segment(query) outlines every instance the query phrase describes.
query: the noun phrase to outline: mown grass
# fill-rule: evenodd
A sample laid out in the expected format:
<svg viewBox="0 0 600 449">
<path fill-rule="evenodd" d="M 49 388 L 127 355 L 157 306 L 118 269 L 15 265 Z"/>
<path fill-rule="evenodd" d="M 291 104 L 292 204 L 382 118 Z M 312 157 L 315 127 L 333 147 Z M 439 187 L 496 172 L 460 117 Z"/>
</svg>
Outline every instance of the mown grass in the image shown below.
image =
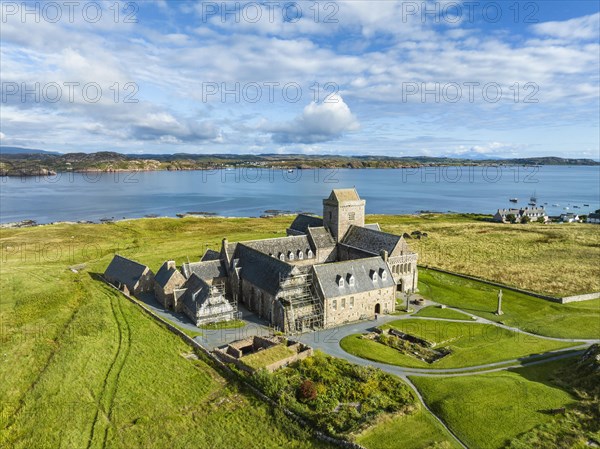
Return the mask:
<svg viewBox="0 0 600 449">
<path fill-rule="evenodd" d="M 240 320 L 231 320 L 227 321 L 222 321 L 220 322 L 201 325 L 198 327 L 201 329 L 215 330 L 228 329 L 240 328 L 245 326 L 245 322 Z"/>
<path fill-rule="evenodd" d="M 424 449 L 428 448 L 445 449 L 457 449 L 461 447 L 450 437 L 445 429 L 420 405 L 418 410 L 411 414 L 387 416 L 371 428 L 358 435 L 356 441 L 360 444 L 370 449 L 396 449 L 400 447 L 407 449 Z"/>
<path fill-rule="evenodd" d="M 383 328 L 394 328 L 436 344 L 435 349 L 446 348 L 450 349 L 451 353 L 431 364 L 378 342 L 363 338 L 356 334 L 344 337 L 339 344 L 345 351 L 359 357 L 378 362 L 407 367 L 440 369 L 447 368 L 461 368 L 499 362 L 569 347 L 575 343 L 552 341 L 510 331 L 493 325 L 412 319 L 394 321 L 380 327 Z"/>
<path fill-rule="evenodd" d="M 430 270 L 420 269 L 419 274 L 419 286 L 420 294 L 431 300 L 454 307 L 490 320 L 504 323 L 536 334 L 564 338 L 587 338 L 596 339 L 600 338 L 600 299 L 568 304 L 561 304 L 508 290 L 503 291 L 502 309 L 504 313 L 501 317 L 496 314 L 498 288 L 484 283 Z"/>
<path fill-rule="evenodd" d="M 444 378 L 410 377 L 420 391 L 428 405 L 433 409 L 467 446 L 482 449 L 495 449 L 503 447 L 514 437 L 535 427 L 552 420 L 551 410 L 576 403 L 574 397 L 553 383 L 554 373 L 573 363 L 573 358 L 524 368 L 501 372 L 460 377 Z"/>
<path fill-rule="evenodd" d="M 400 216 L 372 215 L 367 218 L 367 222 L 379 222 L 383 230 L 400 234 L 417 230 L 428 233 L 428 238 L 407 240 L 412 248 L 419 252 L 419 263 L 461 273 L 468 274 L 537 292 L 560 296 L 565 296 L 600 291 L 600 242 L 598 238 L 599 227 L 591 224 L 544 224 L 533 223 L 522 225 L 498 224 L 485 221 L 483 216 L 468 214 L 420 214 L 422 215 Z"/>
<path fill-rule="evenodd" d="M 472 317 L 461 312 L 446 308 L 441 308 L 437 306 L 427 306 L 418 311 L 414 316 L 437 318 L 457 320 L 465 320 L 470 321 Z"/>
</svg>

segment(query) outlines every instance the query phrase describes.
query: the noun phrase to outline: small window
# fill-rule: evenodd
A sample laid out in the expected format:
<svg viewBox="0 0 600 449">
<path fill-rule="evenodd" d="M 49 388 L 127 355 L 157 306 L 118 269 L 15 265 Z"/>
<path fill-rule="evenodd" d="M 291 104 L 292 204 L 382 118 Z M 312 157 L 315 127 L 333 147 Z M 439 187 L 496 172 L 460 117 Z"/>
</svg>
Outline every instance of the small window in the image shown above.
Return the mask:
<svg viewBox="0 0 600 449">
<path fill-rule="evenodd" d="M 377 272 L 373 271 L 371 275 L 372 279 L 373 282 L 377 282 L 378 278 Z"/>
<path fill-rule="evenodd" d="M 387 272 L 384 270 L 382 270 L 381 277 L 382 280 L 385 281 L 387 280 Z"/>
<path fill-rule="evenodd" d="M 290 251 L 289 253 L 288 251 L 288 259 L 290 260 L 294 260 L 294 253 Z"/>
<path fill-rule="evenodd" d="M 279 258 L 281 261 L 285 261 L 285 255 L 282 253 L 279 254 Z"/>
<path fill-rule="evenodd" d="M 298 259 L 300 260 L 304 259 L 304 255 L 303 251 L 299 250 L 298 253 Z"/>
<path fill-rule="evenodd" d="M 337 310 L 337 300 L 333 300 L 332 303 L 332 308 L 335 310 Z"/>
<path fill-rule="evenodd" d="M 313 257 L 313 253 L 312 250 L 309 249 L 307 252 L 307 254 L 308 258 L 312 258 Z"/>
<path fill-rule="evenodd" d="M 343 278 L 340 277 L 339 281 L 338 279 L 338 286 L 341 287 L 339 288 L 344 287 L 344 282 Z"/>
<path fill-rule="evenodd" d="M 348 215 L 349 222 L 350 221 L 354 221 L 355 219 L 355 212 L 350 212 Z"/>
<path fill-rule="evenodd" d="M 346 300 L 347 299 L 343 298 L 341 300 L 341 308 L 342 310 L 345 309 L 346 304 Z"/>
<path fill-rule="evenodd" d="M 354 305 L 354 297 L 350 297 L 349 301 L 349 305 L 350 309 L 353 309 Z"/>
<path fill-rule="evenodd" d="M 355 279 L 353 275 L 349 275 L 348 279 L 348 283 L 351 287 L 355 286 Z"/>
</svg>

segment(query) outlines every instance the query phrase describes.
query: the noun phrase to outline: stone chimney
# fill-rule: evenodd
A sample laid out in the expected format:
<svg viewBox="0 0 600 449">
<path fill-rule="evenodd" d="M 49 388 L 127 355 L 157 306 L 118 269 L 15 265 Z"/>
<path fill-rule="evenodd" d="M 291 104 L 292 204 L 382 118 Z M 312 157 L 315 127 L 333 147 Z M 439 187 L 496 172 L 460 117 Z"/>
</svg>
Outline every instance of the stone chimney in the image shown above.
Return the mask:
<svg viewBox="0 0 600 449">
<path fill-rule="evenodd" d="M 176 265 L 175 261 L 171 260 L 167 261 L 167 267 L 169 270 L 174 269 L 172 270 L 176 270 Z"/>
<path fill-rule="evenodd" d="M 381 250 L 380 253 L 380 255 L 385 262 L 387 263 L 388 259 L 388 252 L 385 250 Z"/>
</svg>

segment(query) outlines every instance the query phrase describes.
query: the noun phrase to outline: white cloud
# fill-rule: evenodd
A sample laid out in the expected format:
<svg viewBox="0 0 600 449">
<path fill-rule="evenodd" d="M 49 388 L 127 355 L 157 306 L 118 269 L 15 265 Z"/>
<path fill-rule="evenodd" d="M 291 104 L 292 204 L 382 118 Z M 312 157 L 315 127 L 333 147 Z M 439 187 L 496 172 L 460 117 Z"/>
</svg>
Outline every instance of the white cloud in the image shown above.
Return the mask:
<svg viewBox="0 0 600 449">
<path fill-rule="evenodd" d="M 347 132 L 359 130 L 359 122 L 341 96 L 332 94 L 321 103 L 312 102 L 305 107 L 302 114 L 290 122 L 284 123 L 261 125 L 262 129 L 272 134 L 273 140 L 278 143 L 297 143 L 308 144 L 328 141 L 338 138 Z"/>
<path fill-rule="evenodd" d="M 590 15 L 563 21 L 555 21 L 536 24 L 532 26 L 534 32 L 540 35 L 570 40 L 593 40 L 598 41 L 600 33 L 600 13 Z"/>
</svg>

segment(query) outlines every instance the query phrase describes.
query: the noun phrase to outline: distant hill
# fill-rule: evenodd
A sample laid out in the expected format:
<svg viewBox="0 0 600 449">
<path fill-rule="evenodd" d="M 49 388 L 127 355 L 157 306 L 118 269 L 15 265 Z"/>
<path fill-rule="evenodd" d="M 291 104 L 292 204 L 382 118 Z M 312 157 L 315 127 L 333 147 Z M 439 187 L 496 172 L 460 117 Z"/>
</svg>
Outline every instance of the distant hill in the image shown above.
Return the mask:
<svg viewBox="0 0 600 449">
<path fill-rule="evenodd" d="M 0 154 L 41 154 L 58 155 L 62 153 L 50 151 L 37 149 L 17 147 L 6 146 L 0 145 Z"/>
</svg>

